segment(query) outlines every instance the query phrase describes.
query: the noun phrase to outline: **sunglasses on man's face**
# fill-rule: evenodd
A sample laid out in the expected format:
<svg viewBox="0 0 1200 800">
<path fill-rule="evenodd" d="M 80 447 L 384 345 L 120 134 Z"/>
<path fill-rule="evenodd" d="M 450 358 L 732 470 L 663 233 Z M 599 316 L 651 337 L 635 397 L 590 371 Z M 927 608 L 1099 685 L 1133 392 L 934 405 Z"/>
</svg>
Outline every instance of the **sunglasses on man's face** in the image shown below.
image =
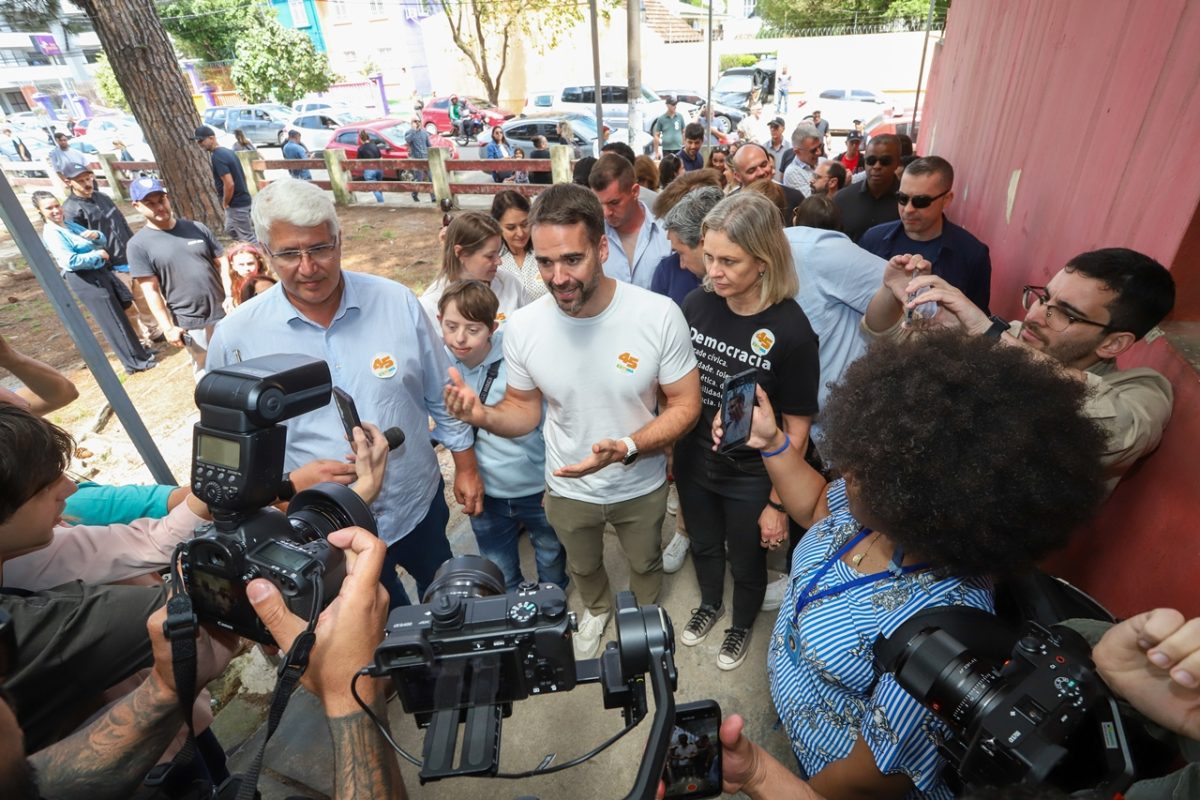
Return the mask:
<svg viewBox="0 0 1200 800">
<path fill-rule="evenodd" d="M 874 166 L 878 164 L 884 167 L 892 166 L 895 162 L 895 160 L 891 155 L 878 156 L 870 155 L 865 158 L 865 162 L 867 166 Z"/>
<path fill-rule="evenodd" d="M 936 200 L 948 194 L 950 190 L 947 190 L 935 196 L 923 195 L 911 196 L 901 192 L 897 192 L 896 196 L 900 207 L 904 208 L 911 202 L 912 206 L 917 209 L 926 209 Z"/>
</svg>

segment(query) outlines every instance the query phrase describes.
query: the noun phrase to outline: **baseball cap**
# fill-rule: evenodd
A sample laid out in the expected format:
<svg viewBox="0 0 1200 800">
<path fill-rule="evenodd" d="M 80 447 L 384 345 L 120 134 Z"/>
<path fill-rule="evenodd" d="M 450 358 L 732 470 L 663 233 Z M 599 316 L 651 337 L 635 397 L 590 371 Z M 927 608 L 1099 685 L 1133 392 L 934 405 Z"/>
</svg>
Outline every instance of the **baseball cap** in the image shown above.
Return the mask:
<svg viewBox="0 0 1200 800">
<path fill-rule="evenodd" d="M 768 122 L 768 126 L 774 127 L 778 127 L 782 128 L 786 127 L 786 123 L 782 117 L 776 117 Z"/>
<path fill-rule="evenodd" d="M 855 131 L 851 131 L 847 136 L 847 141 L 862 141 L 863 137 L 862 133 Z"/>
<path fill-rule="evenodd" d="M 131 199 L 135 202 L 140 202 L 150 195 L 156 193 L 166 193 L 166 189 L 158 178 L 150 177 L 140 177 L 131 182 L 129 189 Z"/>
<path fill-rule="evenodd" d="M 665 103 L 668 105 L 678 105 L 678 98 L 672 95 L 665 98 Z"/>
<path fill-rule="evenodd" d="M 85 173 L 93 173 L 89 166 L 71 163 L 64 169 L 63 174 L 67 179 L 73 179 Z"/>
<path fill-rule="evenodd" d="M 209 126 L 201 125 L 195 129 L 194 140 L 198 142 L 215 135 L 215 131 Z"/>
</svg>

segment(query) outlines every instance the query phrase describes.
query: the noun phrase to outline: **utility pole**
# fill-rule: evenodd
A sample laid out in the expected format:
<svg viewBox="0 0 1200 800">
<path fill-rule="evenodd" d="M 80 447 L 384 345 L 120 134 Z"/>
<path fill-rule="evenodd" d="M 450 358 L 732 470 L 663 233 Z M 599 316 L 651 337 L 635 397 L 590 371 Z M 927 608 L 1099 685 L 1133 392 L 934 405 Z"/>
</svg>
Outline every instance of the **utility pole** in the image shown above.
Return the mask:
<svg viewBox="0 0 1200 800">
<path fill-rule="evenodd" d="M 642 130 L 638 104 L 641 99 L 642 92 L 640 46 L 641 0 L 628 0 L 628 115 L 629 139 L 631 146 L 636 139 L 636 132 Z"/>
<path fill-rule="evenodd" d="M 919 134 L 920 125 L 917 120 L 920 109 L 920 99 L 927 51 L 935 8 L 935 0 L 930 0 L 929 9 L 926 26 L 914 103 L 913 118 L 911 124 L 914 134 Z"/>
<path fill-rule="evenodd" d="M 602 140 L 603 134 L 602 91 L 601 83 L 600 60 L 598 45 L 598 17 L 597 0 L 589 0 L 591 33 L 591 41 L 593 65 L 593 77 L 595 96 L 595 111 L 597 130 L 597 134 Z M 574 143 L 567 142 L 568 147 Z"/>
</svg>

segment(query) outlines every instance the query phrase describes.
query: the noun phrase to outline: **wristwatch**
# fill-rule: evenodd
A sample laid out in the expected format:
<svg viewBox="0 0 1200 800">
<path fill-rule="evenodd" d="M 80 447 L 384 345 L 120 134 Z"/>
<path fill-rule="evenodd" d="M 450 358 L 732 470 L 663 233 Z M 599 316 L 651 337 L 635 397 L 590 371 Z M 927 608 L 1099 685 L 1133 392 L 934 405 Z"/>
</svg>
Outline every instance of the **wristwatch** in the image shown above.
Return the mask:
<svg viewBox="0 0 1200 800">
<path fill-rule="evenodd" d="M 626 466 L 632 465 L 637 459 L 639 454 L 638 447 L 632 438 L 627 436 L 619 440 L 626 446 L 627 452 L 622 460 L 622 464 Z"/>
<path fill-rule="evenodd" d="M 990 317 L 992 324 L 984 333 L 983 335 L 991 338 L 998 339 L 1009 329 L 1010 323 L 1001 318 L 997 315 L 991 315 Z"/>
</svg>

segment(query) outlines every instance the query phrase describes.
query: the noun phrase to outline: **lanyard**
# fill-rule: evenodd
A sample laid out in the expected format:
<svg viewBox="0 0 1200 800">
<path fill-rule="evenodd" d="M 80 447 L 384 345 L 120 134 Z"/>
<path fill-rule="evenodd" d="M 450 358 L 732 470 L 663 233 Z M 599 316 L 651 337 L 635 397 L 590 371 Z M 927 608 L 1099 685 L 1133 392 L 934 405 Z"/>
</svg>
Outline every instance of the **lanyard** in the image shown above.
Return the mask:
<svg viewBox="0 0 1200 800">
<path fill-rule="evenodd" d="M 870 529 L 863 527 L 859 533 L 839 549 L 817 572 L 810 580 L 798 598 L 792 622 L 793 627 L 798 626 L 798 619 L 804 608 L 816 600 L 835 595 L 856 587 L 875 583 L 890 577 L 897 577 L 926 568 L 928 564 L 924 562 L 903 567 L 899 563 L 903 557 L 901 552 L 897 551 L 889 568 L 879 572 L 864 576 L 829 587 L 813 594 L 813 590 L 822 577 L 832 568 L 833 564 L 871 533 Z"/>
</svg>

